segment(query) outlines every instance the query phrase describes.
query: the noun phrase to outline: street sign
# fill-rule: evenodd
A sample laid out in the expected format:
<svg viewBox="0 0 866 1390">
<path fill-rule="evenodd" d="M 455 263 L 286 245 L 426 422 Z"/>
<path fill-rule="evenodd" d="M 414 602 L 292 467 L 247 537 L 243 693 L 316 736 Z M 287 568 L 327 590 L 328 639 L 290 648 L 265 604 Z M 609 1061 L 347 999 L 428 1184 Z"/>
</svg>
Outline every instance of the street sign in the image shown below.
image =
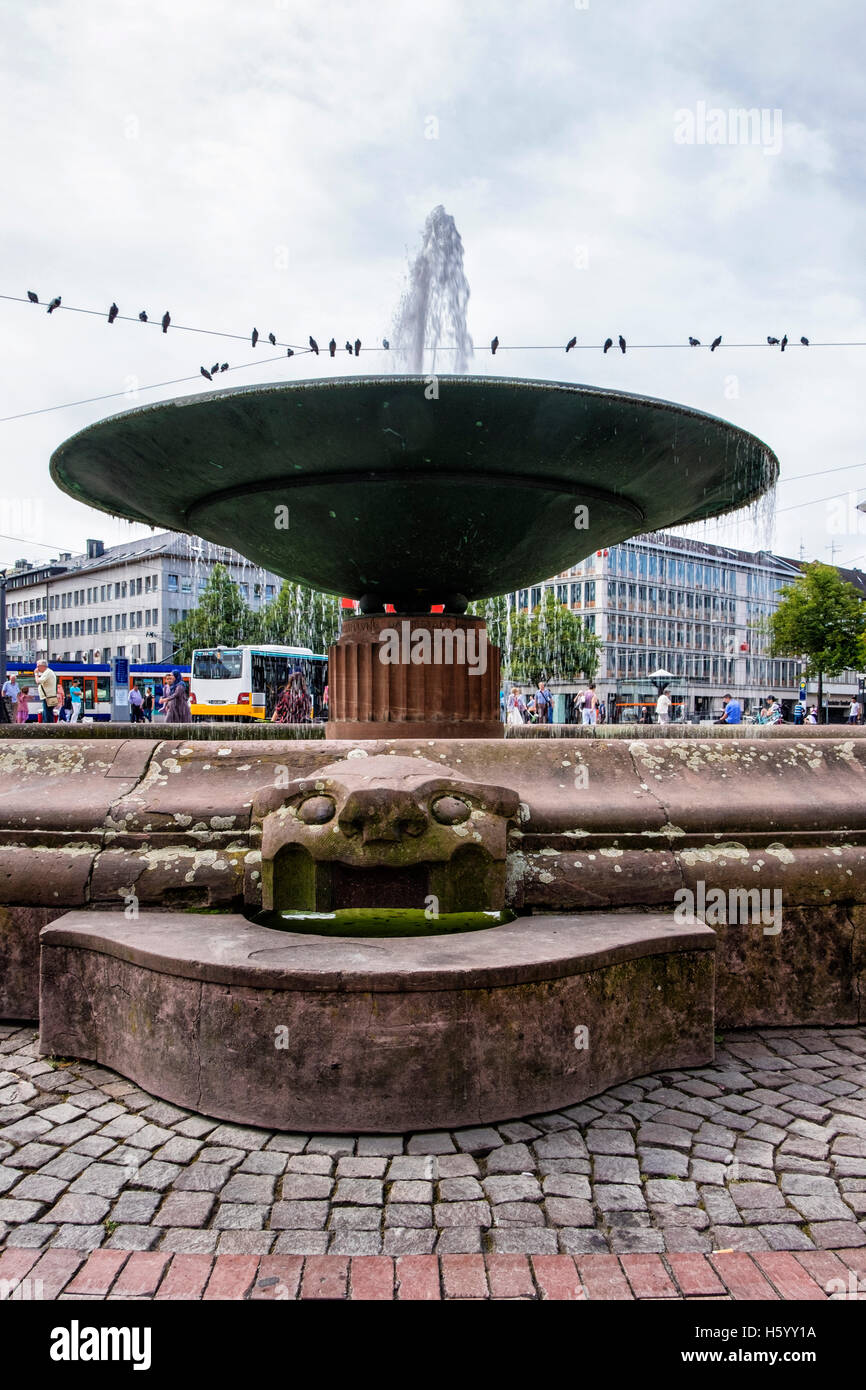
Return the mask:
<svg viewBox="0 0 866 1390">
<path fill-rule="evenodd" d="M 115 656 L 111 662 L 112 689 L 111 716 L 112 721 L 129 721 L 129 675 L 130 663 L 128 658 Z"/>
</svg>

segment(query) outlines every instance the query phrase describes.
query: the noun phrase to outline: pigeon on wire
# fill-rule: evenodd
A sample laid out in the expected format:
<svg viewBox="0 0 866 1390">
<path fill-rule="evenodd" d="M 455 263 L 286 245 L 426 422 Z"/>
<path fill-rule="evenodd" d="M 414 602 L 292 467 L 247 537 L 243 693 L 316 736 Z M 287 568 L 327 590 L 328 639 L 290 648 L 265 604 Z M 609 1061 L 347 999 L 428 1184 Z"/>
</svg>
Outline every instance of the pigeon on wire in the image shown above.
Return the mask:
<svg viewBox="0 0 866 1390">
<path fill-rule="evenodd" d="M 333 336 L 328 345 L 330 357 L 334 358 L 336 354 L 336 350 L 337 346 L 336 341 Z"/>
<path fill-rule="evenodd" d="M 694 347 L 695 346 L 700 346 L 700 340 L 690 336 L 688 340 L 690 346 Z"/>
<path fill-rule="evenodd" d="M 309 338 L 309 344 L 312 351 L 316 355 L 318 355 L 319 351 L 318 345 L 314 338 L 311 335 Z"/>
<path fill-rule="evenodd" d="M 345 344 L 345 349 L 349 355 L 353 355 L 353 348 L 351 343 L 347 340 Z"/>
<path fill-rule="evenodd" d="M 573 336 L 567 343 L 565 349 L 566 354 L 575 347 L 577 342 L 576 336 Z"/>
<path fill-rule="evenodd" d="M 779 339 L 775 337 L 769 336 L 767 338 L 767 342 L 769 346 L 779 345 Z"/>
<path fill-rule="evenodd" d="M 112 324 L 118 315 L 119 311 L 118 307 L 115 302 L 112 302 L 108 314 L 108 323 Z"/>
<path fill-rule="evenodd" d="M 162 331 L 165 335 L 168 330 L 171 320 L 169 312 L 166 311 L 162 319 Z"/>
<path fill-rule="evenodd" d="M 627 348 L 627 343 L 623 336 L 620 333 L 618 340 L 619 346 L 621 351 L 624 356 Z"/>
<path fill-rule="evenodd" d="M 39 301 L 38 295 L 35 292 L 28 290 L 27 293 L 28 300 L 32 303 L 38 303 Z"/>
<path fill-rule="evenodd" d="M 801 345 L 805 346 L 809 346 L 809 340 L 806 336 L 801 336 L 800 341 Z"/>
<path fill-rule="evenodd" d="M 141 310 L 138 316 L 139 320 L 143 322 L 148 322 L 148 316 L 145 310 Z"/>
<path fill-rule="evenodd" d="M 259 336 L 258 330 L 254 327 L 252 331 L 251 338 L 251 342 L 254 349 L 257 344 Z"/>
<path fill-rule="evenodd" d="M 288 348 L 287 351 L 287 357 L 290 357 L 294 355 L 294 351 L 292 348 Z"/>
<path fill-rule="evenodd" d="M 712 342 L 709 349 L 713 352 L 721 345 L 722 339 L 722 335 L 718 335 Z"/>
<path fill-rule="evenodd" d="M 229 370 L 229 364 L 226 362 L 221 364 L 219 369 L 221 373 L 225 372 Z"/>
<path fill-rule="evenodd" d="M 385 350 L 390 350 L 390 344 L 388 339 L 384 338 L 382 340 L 382 345 Z"/>
<path fill-rule="evenodd" d="M 272 332 L 268 334 L 268 339 L 271 345 L 276 346 L 276 337 Z"/>
<path fill-rule="evenodd" d="M 208 380 L 212 382 L 212 374 L 204 366 L 200 366 L 200 374 Z"/>
<path fill-rule="evenodd" d="M 47 308 L 47 313 L 50 314 L 61 305 L 61 297 L 57 296 L 51 300 Z"/>
<path fill-rule="evenodd" d="M 210 369 L 211 376 L 217 374 L 219 370 L 219 363 L 214 363 Z"/>
<path fill-rule="evenodd" d="M 361 341 L 359 338 L 355 340 L 354 347 L 354 354 L 356 357 L 359 355 L 361 348 Z"/>
<path fill-rule="evenodd" d="M 603 350 L 604 355 L 612 348 L 613 344 L 612 338 L 607 338 L 604 343 Z"/>
<path fill-rule="evenodd" d="M 788 343 L 788 338 L 786 333 L 782 339 L 780 345 L 780 349 L 783 353 Z"/>
<path fill-rule="evenodd" d="M 496 352 L 499 345 L 499 340 L 497 335 L 491 341 L 490 348 L 491 346 L 491 354 L 495 355 Z"/>
</svg>

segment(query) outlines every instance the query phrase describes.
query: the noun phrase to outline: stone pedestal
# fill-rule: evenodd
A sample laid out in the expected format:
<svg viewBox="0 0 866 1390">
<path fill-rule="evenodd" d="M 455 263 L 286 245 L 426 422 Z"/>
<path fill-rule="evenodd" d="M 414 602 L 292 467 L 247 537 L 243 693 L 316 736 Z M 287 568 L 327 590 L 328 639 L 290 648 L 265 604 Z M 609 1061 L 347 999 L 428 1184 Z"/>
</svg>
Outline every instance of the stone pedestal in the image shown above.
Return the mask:
<svg viewBox="0 0 866 1390">
<path fill-rule="evenodd" d="M 329 650 L 330 718 L 327 729 L 329 739 L 422 738 L 470 738 L 503 737 L 504 727 L 500 718 L 500 651 L 488 641 L 484 618 L 438 614 L 413 615 L 377 614 L 346 619 L 340 639 Z"/>
</svg>

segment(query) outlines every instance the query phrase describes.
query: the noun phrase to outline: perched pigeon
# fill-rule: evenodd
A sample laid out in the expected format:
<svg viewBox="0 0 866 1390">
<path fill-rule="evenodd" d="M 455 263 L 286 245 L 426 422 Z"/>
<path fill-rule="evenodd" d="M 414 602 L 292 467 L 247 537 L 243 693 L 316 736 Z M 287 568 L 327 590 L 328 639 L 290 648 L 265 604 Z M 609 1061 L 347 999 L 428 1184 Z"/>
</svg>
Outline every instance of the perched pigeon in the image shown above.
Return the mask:
<svg viewBox="0 0 866 1390">
<path fill-rule="evenodd" d="M 294 355 L 294 350 L 288 347 L 287 352 L 287 356 L 290 357 Z"/>
<path fill-rule="evenodd" d="M 788 343 L 788 338 L 786 333 L 782 339 L 780 345 L 780 349 L 783 353 Z"/>
<path fill-rule="evenodd" d="M 27 294 L 28 298 L 31 303 L 38 303 L 39 301 L 38 296 L 35 292 L 27 290 Z"/>
<path fill-rule="evenodd" d="M 312 351 L 315 355 L 318 355 L 319 351 L 318 345 L 315 340 L 311 335 L 309 338 L 309 344 Z"/>
<path fill-rule="evenodd" d="M 382 345 L 385 350 L 390 350 L 390 345 L 389 341 L 385 338 L 382 339 Z"/>
<path fill-rule="evenodd" d="M 229 370 L 229 364 L 226 362 L 220 365 L 220 373 L 225 372 Z"/>
<path fill-rule="evenodd" d="M 694 347 L 695 346 L 700 346 L 700 340 L 690 336 L 688 340 L 690 346 Z"/>
<path fill-rule="evenodd" d="M 333 336 L 328 345 L 330 357 L 334 358 L 336 354 L 336 350 L 337 346 L 336 341 Z"/>
<path fill-rule="evenodd" d="M 258 330 L 254 327 L 252 331 L 251 338 L 251 342 L 254 349 L 257 344 L 259 336 Z"/>
<path fill-rule="evenodd" d="M 210 371 L 212 376 L 218 373 L 219 369 L 219 362 L 212 365 Z"/>
<path fill-rule="evenodd" d="M 491 352 L 494 356 L 496 352 L 499 345 L 499 340 L 497 335 L 491 341 Z"/>
<path fill-rule="evenodd" d="M 613 340 L 610 338 L 606 338 L 603 348 L 603 353 L 606 354 L 613 345 Z"/>
<path fill-rule="evenodd" d="M 718 335 L 712 342 L 709 349 L 713 352 L 721 345 L 722 339 L 722 335 Z"/>
<path fill-rule="evenodd" d="M 349 355 L 353 355 L 353 348 L 351 343 L 347 340 L 345 344 L 345 349 Z"/>
<path fill-rule="evenodd" d="M 622 354 L 625 354 L 627 346 L 626 341 L 620 333 L 618 340 L 619 346 Z"/>
<path fill-rule="evenodd" d="M 775 337 L 768 336 L 767 341 L 768 345 L 779 345 L 779 339 Z"/>
<path fill-rule="evenodd" d="M 568 342 L 565 349 L 566 353 L 567 353 L 575 347 L 577 342 L 576 336 L 573 336 Z"/>
<path fill-rule="evenodd" d="M 359 355 L 361 348 L 361 341 L 359 338 L 355 340 L 354 347 L 354 354 L 356 357 Z"/>
<path fill-rule="evenodd" d="M 50 314 L 61 305 L 61 297 L 57 296 L 50 301 L 47 309 L 47 313 Z"/>
<path fill-rule="evenodd" d="M 118 315 L 119 311 L 118 307 L 115 302 L 112 302 L 108 314 L 108 323 L 112 324 Z"/>
<path fill-rule="evenodd" d="M 162 330 L 164 334 L 167 333 L 171 320 L 170 315 L 168 311 L 166 311 L 162 319 Z"/>
<path fill-rule="evenodd" d="M 148 316 L 145 310 L 141 310 L 138 316 L 140 321 L 144 322 L 148 322 Z"/>
<path fill-rule="evenodd" d="M 801 345 L 805 346 L 809 346 L 809 340 L 807 337 L 801 336 L 800 341 Z"/>
<path fill-rule="evenodd" d="M 276 344 L 276 339 L 275 335 L 271 332 L 268 336 L 269 341 L 274 347 Z"/>
<path fill-rule="evenodd" d="M 212 380 L 212 375 L 204 366 L 200 366 L 200 371 L 201 375 L 210 381 Z"/>
</svg>

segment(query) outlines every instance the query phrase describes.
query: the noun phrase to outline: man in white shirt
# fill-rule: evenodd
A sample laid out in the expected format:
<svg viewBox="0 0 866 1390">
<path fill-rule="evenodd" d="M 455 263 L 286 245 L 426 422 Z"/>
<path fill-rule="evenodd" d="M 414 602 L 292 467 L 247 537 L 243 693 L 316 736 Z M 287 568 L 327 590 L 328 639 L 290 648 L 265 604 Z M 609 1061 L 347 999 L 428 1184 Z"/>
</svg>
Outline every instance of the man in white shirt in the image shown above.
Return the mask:
<svg viewBox="0 0 866 1390">
<path fill-rule="evenodd" d="M 2 687 L 2 698 L 5 712 L 8 717 L 8 722 L 14 722 L 16 714 L 19 689 L 15 676 L 11 674 L 5 681 Z"/>
<path fill-rule="evenodd" d="M 663 724 L 668 724 L 671 701 L 666 689 L 663 689 L 659 695 L 656 705 L 656 711 L 658 723 Z"/>
</svg>

